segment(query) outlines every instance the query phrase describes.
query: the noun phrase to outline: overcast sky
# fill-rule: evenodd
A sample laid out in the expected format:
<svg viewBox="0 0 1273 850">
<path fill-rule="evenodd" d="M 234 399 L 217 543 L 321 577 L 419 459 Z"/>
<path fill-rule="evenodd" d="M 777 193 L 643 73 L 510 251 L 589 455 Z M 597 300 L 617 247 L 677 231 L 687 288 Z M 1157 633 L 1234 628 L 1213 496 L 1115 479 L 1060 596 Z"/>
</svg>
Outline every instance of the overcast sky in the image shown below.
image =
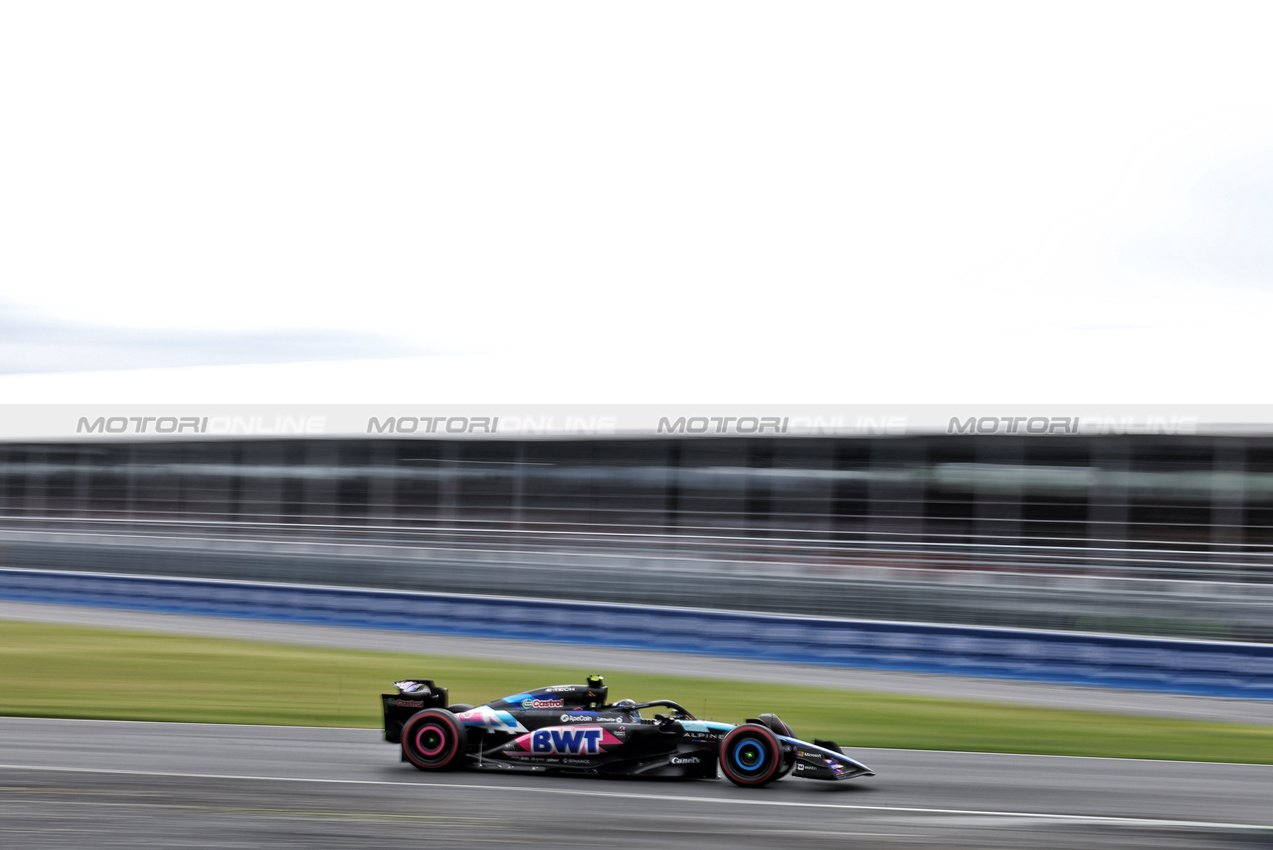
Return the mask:
<svg viewBox="0 0 1273 850">
<path fill-rule="evenodd" d="M 0 368 L 9 373 L 443 356 L 438 364 L 580 365 L 585 395 L 608 363 L 676 365 L 666 379 L 701 383 L 716 370 L 740 374 L 733 390 L 767 392 L 724 357 L 734 351 L 764 363 L 779 387 L 787 370 L 827 401 L 878 401 L 881 387 L 917 402 L 959 384 L 931 367 L 962 351 L 980 359 L 964 367 L 1002 376 L 1000 390 L 1030 382 L 1033 394 L 1092 390 L 1088 399 L 1137 400 L 1118 393 L 1190 388 L 1266 401 L 1258 377 L 1273 300 L 1273 14 L 1266 3 L 856 3 L 852 2 L 432 3 L 219 2 L 11 3 L 0 6 Z M 0 389 L 24 386 L 24 400 L 61 400 L 79 384 L 0 380 Z M 234 371 L 240 392 L 266 396 L 282 372 Z M 318 368 L 310 391 L 353 402 L 366 383 L 332 384 Z M 874 386 L 877 398 L 844 398 Z"/>
</svg>

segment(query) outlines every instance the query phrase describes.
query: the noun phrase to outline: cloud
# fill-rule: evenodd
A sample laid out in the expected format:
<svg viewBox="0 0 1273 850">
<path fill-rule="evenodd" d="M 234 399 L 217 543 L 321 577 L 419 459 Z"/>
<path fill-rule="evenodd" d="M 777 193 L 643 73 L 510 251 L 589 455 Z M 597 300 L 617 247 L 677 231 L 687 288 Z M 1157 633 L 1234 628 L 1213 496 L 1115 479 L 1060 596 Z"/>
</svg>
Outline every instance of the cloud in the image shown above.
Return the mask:
<svg viewBox="0 0 1273 850">
<path fill-rule="evenodd" d="M 1173 269 L 1183 272 L 1204 285 L 1220 283 L 1253 286 L 1269 291 L 1273 278 L 1273 190 L 1273 156 L 1267 155 L 1261 160 L 1236 162 L 1209 175 L 1192 188 L 1185 200 L 1169 219 L 1162 224 L 1148 247 L 1158 259 Z"/>
<path fill-rule="evenodd" d="M 274 332 L 167 331 L 154 329 L 131 329 L 70 323 L 0 302 L 0 374 L 115 370 L 384 358 L 430 353 L 391 337 L 349 331 L 289 330 Z"/>
<path fill-rule="evenodd" d="M 317 4 L 284 2 L 219 7 L 215 15 L 176 4 L 78 5 L 75 16 L 42 4 L 13 4 L 0 13 L 0 76 L 22 81 L 5 95 L 9 125 L 0 170 L 5 293 L 58 322 L 5 324 L 0 370 L 19 371 L 379 357 L 411 352 L 519 356 L 552 350 L 586 360 L 664 350 L 703 359 L 722 351 L 797 351 L 827 382 L 905 347 L 940 354 L 976 333 L 1193 327 L 1211 274 L 1189 274 L 1190 266 L 1260 268 L 1259 223 L 1215 241 L 1201 222 L 1163 223 L 1170 245 L 1152 244 L 1164 193 L 1244 140 L 1259 146 L 1273 137 L 1242 115 L 1269 102 L 1272 66 L 1260 4 L 1197 7 L 1080 3 L 1063 11 L 1012 3 L 890 5 L 815 1 L 777 14 L 764 4 L 657 2 L 637 16 L 609 8 L 392 4 L 376 14 L 352 15 Z M 1145 157 L 1144 146 L 1184 126 L 1183 139 L 1164 156 Z M 1243 197 L 1219 185 L 1217 203 L 1263 204 L 1263 187 Z M 1214 320 L 1268 315 L 1245 301 Z M 1149 174 L 1124 199 L 1117 190 L 1138 167 Z M 1206 197 L 1191 208 L 1204 218 L 1216 211 Z"/>
</svg>

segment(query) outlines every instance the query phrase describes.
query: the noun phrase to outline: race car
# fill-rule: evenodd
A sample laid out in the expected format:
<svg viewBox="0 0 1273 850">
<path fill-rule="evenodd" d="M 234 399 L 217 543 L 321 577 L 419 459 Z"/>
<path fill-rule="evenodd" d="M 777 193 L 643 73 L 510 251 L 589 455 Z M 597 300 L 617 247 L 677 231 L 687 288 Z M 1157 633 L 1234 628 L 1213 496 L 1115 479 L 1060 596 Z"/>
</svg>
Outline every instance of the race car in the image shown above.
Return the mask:
<svg viewBox="0 0 1273 850">
<path fill-rule="evenodd" d="M 777 715 L 763 714 L 740 725 L 700 720 L 678 703 L 664 699 L 641 702 L 625 699 L 609 704 L 603 677 L 591 676 L 585 684 L 541 687 L 476 706 L 449 703 L 448 690 L 429 679 L 408 679 L 395 683 L 399 693 L 382 695 L 385 740 L 401 746 L 401 760 L 423 771 L 476 770 L 603 776 L 717 778 L 717 767 L 735 785 L 758 788 L 789 774 L 810 779 L 843 780 L 874 775 L 874 771 L 842 753 L 834 741 L 800 741 Z M 663 709 L 647 718 L 641 713 L 649 709 Z"/>
</svg>

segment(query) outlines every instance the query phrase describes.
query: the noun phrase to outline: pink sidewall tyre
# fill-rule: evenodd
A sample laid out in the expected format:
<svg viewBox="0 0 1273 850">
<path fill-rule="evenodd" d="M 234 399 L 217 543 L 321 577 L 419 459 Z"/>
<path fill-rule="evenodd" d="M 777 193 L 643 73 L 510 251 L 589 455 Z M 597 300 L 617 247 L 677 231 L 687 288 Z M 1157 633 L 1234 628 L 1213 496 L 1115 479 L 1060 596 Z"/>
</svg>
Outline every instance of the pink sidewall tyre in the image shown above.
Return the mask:
<svg viewBox="0 0 1273 850">
<path fill-rule="evenodd" d="M 466 747 L 466 729 L 452 713 L 444 709 L 432 708 L 417 712 L 404 724 L 401 735 L 402 750 L 407 760 L 420 770 L 431 771 L 454 770 L 462 763 Z"/>
</svg>

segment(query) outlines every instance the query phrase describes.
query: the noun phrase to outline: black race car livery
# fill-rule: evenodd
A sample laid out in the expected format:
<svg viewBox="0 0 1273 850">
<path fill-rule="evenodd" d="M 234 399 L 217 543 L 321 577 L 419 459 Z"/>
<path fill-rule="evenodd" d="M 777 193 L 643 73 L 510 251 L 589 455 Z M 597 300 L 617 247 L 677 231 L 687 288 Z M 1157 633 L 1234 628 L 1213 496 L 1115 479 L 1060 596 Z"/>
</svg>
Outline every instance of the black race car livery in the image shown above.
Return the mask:
<svg viewBox="0 0 1273 850">
<path fill-rule="evenodd" d="M 401 746 L 401 759 L 426 772 L 462 769 L 606 776 L 717 778 L 718 770 L 736 785 L 758 787 L 790 774 L 811 779 L 842 780 L 875 775 L 868 767 L 844 755 L 834 741 L 800 741 L 777 715 L 763 714 L 740 725 L 700 720 L 672 700 L 607 702 L 607 688 L 601 677 L 590 677 L 586 684 L 543 687 L 508 696 L 480 706 L 449 704 L 447 690 L 428 679 L 410 679 L 395 683 L 399 693 L 382 695 L 385 740 Z M 642 711 L 658 710 L 647 718 Z"/>
</svg>

